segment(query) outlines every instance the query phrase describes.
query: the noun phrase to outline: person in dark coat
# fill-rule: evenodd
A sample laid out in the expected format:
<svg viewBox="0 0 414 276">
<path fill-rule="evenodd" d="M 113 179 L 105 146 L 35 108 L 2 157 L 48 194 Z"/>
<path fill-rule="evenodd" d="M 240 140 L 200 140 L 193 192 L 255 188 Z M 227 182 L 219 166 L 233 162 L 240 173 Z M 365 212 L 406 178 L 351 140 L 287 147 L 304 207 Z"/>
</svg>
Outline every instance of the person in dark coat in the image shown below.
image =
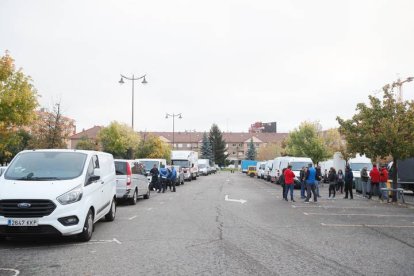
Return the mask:
<svg viewBox="0 0 414 276">
<path fill-rule="evenodd" d="M 348 192 L 350 196 L 350 199 L 353 199 L 352 184 L 353 186 L 353 175 L 352 171 L 349 166 L 346 167 L 345 174 L 345 195 L 344 199 L 348 199 Z"/>
<path fill-rule="evenodd" d="M 160 192 L 161 189 L 159 183 L 158 179 L 159 173 L 159 171 L 156 164 L 155 163 L 153 167 L 150 171 L 150 175 L 152 176 L 151 181 L 151 187 L 159 192 Z"/>
<path fill-rule="evenodd" d="M 283 199 L 287 200 L 287 197 L 285 195 L 286 190 L 285 181 L 284 173 L 286 169 L 287 168 L 283 168 L 281 175 L 279 177 L 279 182 L 282 187 L 282 193 Z"/>
<path fill-rule="evenodd" d="M 337 177 L 336 170 L 332 167 L 331 167 L 328 175 L 329 189 L 329 198 L 331 198 L 331 192 L 333 196 L 332 198 L 335 198 L 336 192 L 336 183 Z"/>
</svg>

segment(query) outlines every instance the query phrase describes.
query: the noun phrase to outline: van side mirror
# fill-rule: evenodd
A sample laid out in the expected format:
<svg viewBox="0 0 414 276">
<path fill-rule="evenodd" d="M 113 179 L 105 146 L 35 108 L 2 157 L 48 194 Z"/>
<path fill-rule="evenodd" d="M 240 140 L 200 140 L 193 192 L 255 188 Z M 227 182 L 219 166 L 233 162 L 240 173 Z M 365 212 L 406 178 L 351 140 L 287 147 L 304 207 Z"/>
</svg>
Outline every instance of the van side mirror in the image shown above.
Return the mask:
<svg viewBox="0 0 414 276">
<path fill-rule="evenodd" d="M 93 176 L 99 176 L 100 178 L 101 174 L 101 170 L 99 168 L 95 168 L 93 172 Z"/>
</svg>

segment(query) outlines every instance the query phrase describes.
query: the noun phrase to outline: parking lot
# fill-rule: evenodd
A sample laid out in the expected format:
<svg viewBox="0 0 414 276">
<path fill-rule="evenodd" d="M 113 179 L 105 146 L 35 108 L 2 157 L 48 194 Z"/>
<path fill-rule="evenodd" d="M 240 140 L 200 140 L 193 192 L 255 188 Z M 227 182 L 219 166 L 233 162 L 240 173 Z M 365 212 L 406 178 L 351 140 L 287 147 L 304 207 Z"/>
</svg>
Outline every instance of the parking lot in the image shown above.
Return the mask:
<svg viewBox="0 0 414 276">
<path fill-rule="evenodd" d="M 280 186 L 238 173 L 221 172 L 215 175 L 200 178 L 177 188 L 177 193 L 152 194 L 149 200 L 140 200 L 133 207 L 125 204 L 118 206 L 117 216 L 114 223 L 97 222 L 92 242 L 80 243 L 71 239 L 13 239 L 0 242 L 0 275 L 162 275 L 366 275 L 412 275 L 414 271 L 414 210 L 412 206 L 381 203 L 377 200 L 367 200 L 355 195 L 354 200 L 344 200 L 339 194 L 335 200 L 327 199 L 328 186 L 322 187 L 322 198 L 316 203 L 304 204 L 299 198 L 299 191 L 295 190 L 296 202 L 285 202 L 282 198 Z"/>
</svg>

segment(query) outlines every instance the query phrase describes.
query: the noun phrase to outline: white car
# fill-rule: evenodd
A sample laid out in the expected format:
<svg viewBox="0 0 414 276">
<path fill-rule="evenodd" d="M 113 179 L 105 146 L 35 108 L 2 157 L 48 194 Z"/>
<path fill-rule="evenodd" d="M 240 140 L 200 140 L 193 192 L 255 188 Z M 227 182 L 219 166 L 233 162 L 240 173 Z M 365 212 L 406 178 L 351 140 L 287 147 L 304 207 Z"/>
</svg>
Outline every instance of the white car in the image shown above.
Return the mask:
<svg viewBox="0 0 414 276">
<path fill-rule="evenodd" d="M 140 163 L 136 161 L 132 160 L 127 160 L 115 159 L 116 183 L 116 196 L 118 200 L 127 200 L 130 204 L 135 205 L 139 196 L 141 196 L 145 199 L 150 198 L 149 182 L 146 175 L 145 167 Z"/>
<path fill-rule="evenodd" d="M 87 241 L 91 239 L 93 231 L 93 224 L 104 217 L 109 221 L 114 221 L 116 212 L 116 202 L 115 169 L 113 156 L 107 153 L 92 151 L 54 149 L 52 150 L 37 150 L 23 151 L 16 155 L 5 172 L 0 178 L 0 236 L 47 235 L 77 235 L 81 241 Z"/>
<path fill-rule="evenodd" d="M 1 166 L 0 169 L 0 177 L 3 173 L 7 168 L 7 166 Z"/>
</svg>

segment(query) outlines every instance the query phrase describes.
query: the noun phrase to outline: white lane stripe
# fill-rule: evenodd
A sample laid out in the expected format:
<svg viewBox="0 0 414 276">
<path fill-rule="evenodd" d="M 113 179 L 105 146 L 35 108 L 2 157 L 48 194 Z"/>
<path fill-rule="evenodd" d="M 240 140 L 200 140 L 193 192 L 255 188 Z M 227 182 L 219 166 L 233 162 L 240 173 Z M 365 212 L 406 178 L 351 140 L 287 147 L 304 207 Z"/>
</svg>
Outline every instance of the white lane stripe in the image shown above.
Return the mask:
<svg viewBox="0 0 414 276">
<path fill-rule="evenodd" d="M 0 268 L 0 271 L 7 271 L 16 273 L 11 276 L 18 276 L 20 273 L 20 271 L 15 269 L 7 268 Z"/>
<path fill-rule="evenodd" d="M 132 220 L 136 218 L 137 216 L 135 214 L 135 216 L 128 218 L 128 220 Z"/>
<path fill-rule="evenodd" d="M 120 241 L 115 238 L 113 238 L 113 241 L 118 244 L 120 244 L 118 245 L 122 244 Z"/>
<path fill-rule="evenodd" d="M 331 209 L 376 209 L 380 208 L 379 206 L 369 207 L 343 207 L 339 206 L 319 205 L 314 206 L 316 205 L 311 206 L 309 205 L 292 205 L 291 204 L 292 208 L 314 208 Z"/>
<path fill-rule="evenodd" d="M 382 228 L 414 228 L 414 226 L 408 225 L 377 225 L 359 224 L 329 224 L 321 223 L 321 226 L 330 227 L 363 227 Z"/>
<path fill-rule="evenodd" d="M 324 216 L 364 216 L 381 217 L 414 217 L 413 215 L 400 215 L 382 214 L 339 214 L 321 213 L 303 213 L 306 215 Z"/>
</svg>

